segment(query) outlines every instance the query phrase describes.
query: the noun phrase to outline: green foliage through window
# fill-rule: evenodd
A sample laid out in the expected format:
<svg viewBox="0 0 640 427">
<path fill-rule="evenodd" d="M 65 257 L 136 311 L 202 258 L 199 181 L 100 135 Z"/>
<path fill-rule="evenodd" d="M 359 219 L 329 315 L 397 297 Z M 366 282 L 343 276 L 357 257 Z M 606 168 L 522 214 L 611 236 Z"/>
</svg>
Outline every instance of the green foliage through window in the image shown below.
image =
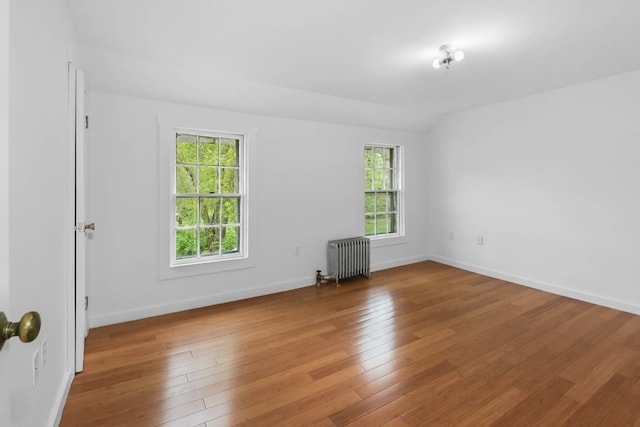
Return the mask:
<svg viewBox="0 0 640 427">
<path fill-rule="evenodd" d="M 186 133 L 176 133 L 175 191 L 175 259 L 180 260 L 216 257 L 240 252 L 242 222 L 241 209 L 242 203 L 240 157 L 242 136 L 226 137 Z"/>
<path fill-rule="evenodd" d="M 398 233 L 398 200 L 397 175 L 398 171 L 397 164 L 397 147 L 381 146 L 364 146 L 364 153 L 365 225 L 365 235 L 370 236 Z"/>
</svg>

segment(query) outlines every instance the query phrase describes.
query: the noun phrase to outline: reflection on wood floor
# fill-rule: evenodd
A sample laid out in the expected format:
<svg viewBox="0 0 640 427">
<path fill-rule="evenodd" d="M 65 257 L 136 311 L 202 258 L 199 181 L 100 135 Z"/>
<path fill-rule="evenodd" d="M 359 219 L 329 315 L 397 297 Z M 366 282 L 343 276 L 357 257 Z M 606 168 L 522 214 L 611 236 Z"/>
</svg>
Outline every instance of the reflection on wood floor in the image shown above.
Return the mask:
<svg viewBox="0 0 640 427">
<path fill-rule="evenodd" d="M 63 416 L 61 426 L 233 426 L 397 426 L 568 425 L 640 426 L 640 316 L 557 296 L 432 262 L 425 262 L 373 273 L 371 279 L 348 280 L 340 287 L 328 284 L 91 330 L 86 346 L 85 371 L 75 378 Z"/>
</svg>

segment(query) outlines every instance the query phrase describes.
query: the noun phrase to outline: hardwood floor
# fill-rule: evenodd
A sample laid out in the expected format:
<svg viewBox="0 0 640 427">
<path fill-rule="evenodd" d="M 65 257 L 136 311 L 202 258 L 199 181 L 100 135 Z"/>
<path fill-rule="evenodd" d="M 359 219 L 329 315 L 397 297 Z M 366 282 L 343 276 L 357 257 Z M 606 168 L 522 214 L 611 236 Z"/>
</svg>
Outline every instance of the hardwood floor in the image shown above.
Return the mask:
<svg viewBox="0 0 640 427">
<path fill-rule="evenodd" d="M 62 426 L 340 426 L 497 426 L 566 425 L 640 426 L 640 316 L 565 298 L 431 262 L 426 262 L 373 273 L 371 279 L 351 280 L 338 287 L 332 284 L 308 287 L 278 294 L 91 330 L 86 346 L 85 371 L 74 380 L 62 419 Z"/>
</svg>

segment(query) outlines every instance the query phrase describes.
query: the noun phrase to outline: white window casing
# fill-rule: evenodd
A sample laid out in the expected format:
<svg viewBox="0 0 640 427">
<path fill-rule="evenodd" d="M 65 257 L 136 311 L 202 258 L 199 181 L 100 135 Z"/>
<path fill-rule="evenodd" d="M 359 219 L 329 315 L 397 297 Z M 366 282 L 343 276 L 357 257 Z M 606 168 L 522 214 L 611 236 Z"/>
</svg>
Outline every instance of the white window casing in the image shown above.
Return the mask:
<svg viewBox="0 0 640 427">
<path fill-rule="evenodd" d="M 256 132 L 249 126 L 236 126 L 229 131 L 229 125 L 208 117 L 185 117 L 171 116 L 166 117 L 158 115 L 158 186 L 159 202 L 158 252 L 159 274 L 161 280 L 256 267 L 255 232 L 255 223 L 250 213 L 255 204 L 255 198 L 251 188 L 251 175 L 255 154 Z M 235 138 L 239 140 L 238 166 L 238 184 L 237 193 L 224 194 L 220 191 L 188 194 L 176 192 L 176 138 L 177 134 L 201 135 L 210 138 Z M 196 256 L 178 257 L 176 253 L 176 234 L 179 230 L 191 229 L 196 230 L 197 236 L 203 230 L 215 228 L 220 229 L 227 226 L 219 222 L 203 225 L 199 215 L 192 226 L 181 226 L 176 219 L 176 199 L 195 198 L 200 209 L 200 201 L 204 199 L 210 200 L 232 196 L 239 198 L 239 222 L 228 226 L 239 226 L 239 239 L 238 250 L 224 253 L 201 255 L 199 246 Z"/>
<path fill-rule="evenodd" d="M 404 225 L 403 151 L 401 145 L 365 143 L 362 150 L 363 180 L 363 233 L 372 240 L 372 247 L 403 243 L 404 231 Z"/>
</svg>

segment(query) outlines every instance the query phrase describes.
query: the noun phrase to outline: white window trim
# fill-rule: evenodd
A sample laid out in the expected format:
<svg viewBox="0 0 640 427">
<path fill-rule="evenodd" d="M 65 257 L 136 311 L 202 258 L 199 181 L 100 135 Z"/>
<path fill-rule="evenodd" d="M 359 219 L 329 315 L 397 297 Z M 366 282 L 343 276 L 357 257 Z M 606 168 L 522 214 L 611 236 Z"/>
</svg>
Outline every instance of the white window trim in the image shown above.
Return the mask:
<svg viewBox="0 0 640 427">
<path fill-rule="evenodd" d="M 207 117 L 195 115 L 172 117 L 157 116 L 158 134 L 158 195 L 159 199 L 158 256 L 159 278 L 164 280 L 236 270 L 254 268 L 257 262 L 255 219 L 250 210 L 255 208 L 255 193 L 252 189 L 252 172 L 255 159 L 256 132 L 239 125 L 233 130 L 221 129 L 220 122 Z M 243 226 L 241 254 L 235 254 L 207 259 L 200 258 L 186 262 L 175 260 L 175 241 L 174 237 L 175 221 L 175 134 L 181 131 L 202 134 L 221 134 L 242 135 L 244 139 L 241 158 L 244 177 L 241 184 L 244 188 L 243 207 L 241 211 Z"/>
<path fill-rule="evenodd" d="M 361 144 L 360 153 L 360 182 L 362 183 L 361 200 L 360 229 L 364 236 L 365 220 L 365 203 L 364 166 L 364 149 L 368 146 L 394 148 L 395 152 L 397 188 L 397 232 L 393 233 L 367 236 L 370 240 L 373 248 L 385 246 L 392 246 L 406 244 L 407 240 L 405 234 L 405 202 L 404 179 L 405 172 L 404 169 L 405 164 L 404 159 L 404 155 L 405 147 L 401 144 L 391 144 L 366 141 Z"/>
</svg>

